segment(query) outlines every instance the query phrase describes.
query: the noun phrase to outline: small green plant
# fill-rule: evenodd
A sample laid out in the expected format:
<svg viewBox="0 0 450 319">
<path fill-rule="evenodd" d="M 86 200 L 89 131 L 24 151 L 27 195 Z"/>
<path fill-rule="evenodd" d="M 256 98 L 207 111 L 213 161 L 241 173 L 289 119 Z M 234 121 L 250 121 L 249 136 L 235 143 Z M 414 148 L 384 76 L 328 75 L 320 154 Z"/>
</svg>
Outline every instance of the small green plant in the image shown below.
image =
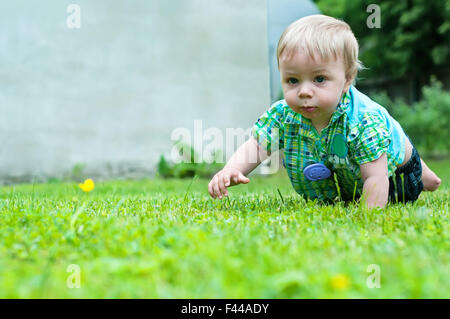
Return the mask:
<svg viewBox="0 0 450 319">
<path fill-rule="evenodd" d="M 160 156 L 160 159 L 157 165 L 157 175 L 164 178 L 191 178 L 197 175 L 198 177 L 209 178 L 211 177 L 224 166 L 218 160 L 220 156 L 221 152 L 216 151 L 212 154 L 213 162 L 209 163 L 203 161 L 197 164 L 194 159 L 198 158 L 196 151 L 192 146 L 178 140 L 174 145 L 177 149 L 179 153 L 183 158 L 183 162 L 177 163 L 169 163 L 163 155 Z"/>
<path fill-rule="evenodd" d="M 77 181 L 81 181 L 83 173 L 83 171 L 86 165 L 82 163 L 77 163 L 73 166 L 72 170 L 72 174 L 71 179 Z"/>
</svg>

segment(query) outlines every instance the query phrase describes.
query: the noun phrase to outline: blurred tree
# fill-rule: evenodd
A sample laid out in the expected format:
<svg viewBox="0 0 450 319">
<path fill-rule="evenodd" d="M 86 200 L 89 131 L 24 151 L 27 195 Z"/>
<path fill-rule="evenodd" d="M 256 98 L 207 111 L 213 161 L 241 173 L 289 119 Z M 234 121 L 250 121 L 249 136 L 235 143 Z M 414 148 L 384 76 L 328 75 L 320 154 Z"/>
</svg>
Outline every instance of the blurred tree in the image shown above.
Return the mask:
<svg viewBox="0 0 450 319">
<path fill-rule="evenodd" d="M 420 87 L 428 82 L 431 75 L 444 65 L 448 66 L 450 37 L 450 1 L 446 0 L 389 0 L 379 3 L 381 11 L 381 28 L 369 28 L 366 23 L 371 12 L 367 12 L 367 8 L 374 0 L 314 0 L 323 13 L 346 21 L 352 29 L 360 45 L 360 59 L 370 69 L 360 72 L 359 81 L 363 83 L 368 79 L 378 78 L 403 79 L 411 80 L 416 93 L 415 100 L 419 99 Z"/>
</svg>

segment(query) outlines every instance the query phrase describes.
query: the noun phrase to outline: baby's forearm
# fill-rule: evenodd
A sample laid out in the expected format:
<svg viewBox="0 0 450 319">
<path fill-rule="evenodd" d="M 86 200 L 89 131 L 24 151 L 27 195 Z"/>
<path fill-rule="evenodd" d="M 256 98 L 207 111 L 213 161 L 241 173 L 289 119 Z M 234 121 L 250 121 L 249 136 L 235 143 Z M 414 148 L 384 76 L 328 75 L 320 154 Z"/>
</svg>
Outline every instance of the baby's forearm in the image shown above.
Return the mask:
<svg viewBox="0 0 450 319">
<path fill-rule="evenodd" d="M 380 207 L 384 208 L 387 204 L 389 191 L 389 181 L 387 176 L 379 175 L 374 175 L 376 176 L 371 176 L 366 179 L 364 183 L 363 190 L 363 198 L 366 198 L 366 203 L 369 208 L 376 207 Z"/>
<path fill-rule="evenodd" d="M 247 175 L 252 171 L 263 161 L 270 155 L 263 149 L 259 145 L 255 138 L 251 136 L 245 143 L 240 146 L 237 150 L 231 157 L 225 166 L 224 169 L 232 167 L 238 169 L 242 174 Z"/>
</svg>

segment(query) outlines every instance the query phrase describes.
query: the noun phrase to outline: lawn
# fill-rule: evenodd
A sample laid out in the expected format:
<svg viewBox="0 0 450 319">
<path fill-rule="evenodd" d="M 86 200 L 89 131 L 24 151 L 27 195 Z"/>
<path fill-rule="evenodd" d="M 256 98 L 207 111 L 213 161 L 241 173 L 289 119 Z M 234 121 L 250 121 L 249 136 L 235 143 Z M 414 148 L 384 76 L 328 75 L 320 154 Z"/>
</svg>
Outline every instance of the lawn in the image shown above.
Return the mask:
<svg viewBox="0 0 450 319">
<path fill-rule="evenodd" d="M 85 193 L 74 183 L 30 184 L 0 187 L 0 298 L 317 298 L 450 298 L 449 204 L 450 194 L 450 161 L 429 162 L 443 180 L 440 190 L 433 193 L 424 193 L 416 203 L 391 205 L 387 209 L 367 211 L 355 204 L 326 206 L 304 201 L 293 191 L 285 172 L 269 177 L 250 176 L 250 184 L 230 188 L 230 200 L 210 200 L 207 190 L 208 179 L 120 181 L 98 182 L 91 193 Z M 378 273 L 380 288 L 369 288 L 367 282 L 374 284 Z M 80 288 L 71 288 L 76 282 L 76 274 L 80 274 Z"/>
</svg>

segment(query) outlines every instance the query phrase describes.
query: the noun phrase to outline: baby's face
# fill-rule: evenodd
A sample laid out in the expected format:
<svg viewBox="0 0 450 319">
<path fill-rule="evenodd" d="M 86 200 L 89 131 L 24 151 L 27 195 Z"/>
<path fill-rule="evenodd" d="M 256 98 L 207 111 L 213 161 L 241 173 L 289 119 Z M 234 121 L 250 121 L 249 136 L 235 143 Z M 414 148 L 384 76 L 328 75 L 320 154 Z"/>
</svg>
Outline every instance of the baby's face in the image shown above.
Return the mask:
<svg viewBox="0 0 450 319">
<path fill-rule="evenodd" d="M 288 57 L 281 56 L 279 61 L 282 86 L 286 102 L 292 110 L 307 118 L 312 120 L 313 124 L 325 127 L 328 123 L 333 113 L 336 109 L 344 92 L 348 91 L 351 81 L 346 79 L 344 63 L 340 58 L 336 60 L 322 61 L 318 59 L 314 60 L 299 50 L 295 55 Z"/>
</svg>

